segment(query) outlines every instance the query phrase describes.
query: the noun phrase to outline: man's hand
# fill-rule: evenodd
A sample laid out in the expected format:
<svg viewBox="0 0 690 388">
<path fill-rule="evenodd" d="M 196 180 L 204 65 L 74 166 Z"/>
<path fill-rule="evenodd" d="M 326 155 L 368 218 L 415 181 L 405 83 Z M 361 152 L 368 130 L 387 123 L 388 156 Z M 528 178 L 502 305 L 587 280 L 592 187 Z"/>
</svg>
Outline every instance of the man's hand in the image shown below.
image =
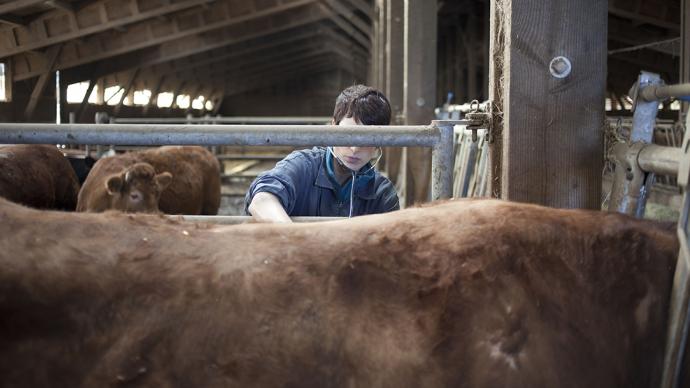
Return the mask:
<svg viewBox="0 0 690 388">
<path fill-rule="evenodd" d="M 259 192 L 253 197 L 252 201 L 248 207 L 249 212 L 257 222 L 268 223 L 292 223 L 292 221 L 286 212 L 277 196 L 267 192 Z"/>
</svg>

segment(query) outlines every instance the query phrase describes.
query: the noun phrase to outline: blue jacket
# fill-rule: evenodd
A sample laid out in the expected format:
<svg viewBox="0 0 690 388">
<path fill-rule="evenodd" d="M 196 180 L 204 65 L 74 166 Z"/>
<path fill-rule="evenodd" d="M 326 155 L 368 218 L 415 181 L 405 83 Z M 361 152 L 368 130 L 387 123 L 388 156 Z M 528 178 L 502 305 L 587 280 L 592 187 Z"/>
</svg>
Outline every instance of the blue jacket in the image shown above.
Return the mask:
<svg viewBox="0 0 690 388">
<path fill-rule="evenodd" d="M 274 168 L 259 175 L 250 186 L 245 198 L 245 213 L 256 192 L 266 192 L 276 195 L 289 216 L 337 216 L 348 217 L 350 209 L 350 189 L 353 185 L 350 178 L 341 189 L 333 177 L 332 168 L 327 161 L 332 160 L 330 151 L 325 148 L 316 147 L 310 150 L 295 151 L 276 164 Z M 355 177 L 354 186 L 353 216 L 387 212 L 399 209 L 399 201 L 393 184 L 378 171 L 366 164 Z"/>
</svg>

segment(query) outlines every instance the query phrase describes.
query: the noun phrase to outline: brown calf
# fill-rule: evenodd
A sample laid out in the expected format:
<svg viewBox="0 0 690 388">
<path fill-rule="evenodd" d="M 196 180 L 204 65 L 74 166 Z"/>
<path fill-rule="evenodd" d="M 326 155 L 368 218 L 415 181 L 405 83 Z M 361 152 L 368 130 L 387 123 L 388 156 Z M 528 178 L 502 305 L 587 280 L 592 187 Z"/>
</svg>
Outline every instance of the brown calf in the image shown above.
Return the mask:
<svg viewBox="0 0 690 388">
<path fill-rule="evenodd" d="M 157 216 L 119 214 L 63 214 L 35 211 L 0 201 L 0 385 L 35 387 L 486 387 L 653 387 L 659 381 L 669 292 L 678 245 L 674 232 L 649 223 L 610 213 L 555 209 L 490 200 L 469 200 L 321 224 L 212 226 L 173 222 Z"/>
<path fill-rule="evenodd" d="M 220 168 L 217 159 L 208 151 L 202 147 L 190 146 L 185 147 L 169 146 L 138 152 L 132 152 L 100 159 L 92 168 L 79 194 L 77 210 L 85 212 L 100 212 L 111 209 L 129 212 L 162 212 L 168 214 L 193 214 L 216 215 L 220 204 Z"/>
<path fill-rule="evenodd" d="M 0 147 L 0 196 L 14 202 L 41 209 L 75 210 L 79 188 L 78 180 L 75 173 L 70 164 L 59 150 L 53 145 L 6 145 Z"/>
</svg>

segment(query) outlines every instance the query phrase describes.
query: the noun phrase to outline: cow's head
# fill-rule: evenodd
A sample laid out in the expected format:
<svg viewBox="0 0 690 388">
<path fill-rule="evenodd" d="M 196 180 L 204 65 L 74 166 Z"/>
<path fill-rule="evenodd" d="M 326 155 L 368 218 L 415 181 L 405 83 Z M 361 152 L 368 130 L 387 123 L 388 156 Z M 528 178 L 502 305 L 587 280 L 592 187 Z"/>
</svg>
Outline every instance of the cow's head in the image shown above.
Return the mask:
<svg viewBox="0 0 690 388">
<path fill-rule="evenodd" d="M 110 200 L 110 208 L 113 209 L 128 212 L 144 212 L 153 213 L 159 211 L 158 204 L 161 193 L 168 187 L 172 180 L 172 175 L 168 172 L 157 174 L 152 166 L 147 163 L 137 163 L 125 169 L 122 173 L 110 176 L 105 183 L 105 188 Z"/>
</svg>

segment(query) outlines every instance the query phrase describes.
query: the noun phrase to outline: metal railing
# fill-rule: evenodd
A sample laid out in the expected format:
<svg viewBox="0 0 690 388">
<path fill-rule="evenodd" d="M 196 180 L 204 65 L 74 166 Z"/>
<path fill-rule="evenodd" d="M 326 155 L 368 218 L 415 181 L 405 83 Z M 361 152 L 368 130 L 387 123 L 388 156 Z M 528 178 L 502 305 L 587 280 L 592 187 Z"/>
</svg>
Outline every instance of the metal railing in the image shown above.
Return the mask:
<svg viewBox="0 0 690 388">
<path fill-rule="evenodd" d="M 328 125 L 214 125 L 210 124 L 188 125 L 104 124 L 39 124 L 5 123 L 0 124 L 0 143 L 18 144 L 22 143 L 43 144 L 98 144 L 155 146 L 160 145 L 221 145 L 278 146 L 417 146 L 432 148 L 432 199 L 450 198 L 452 193 L 453 157 L 453 126 L 459 124 L 466 124 L 464 120 L 436 120 L 426 126 L 340 126 L 336 127 Z"/>
</svg>

